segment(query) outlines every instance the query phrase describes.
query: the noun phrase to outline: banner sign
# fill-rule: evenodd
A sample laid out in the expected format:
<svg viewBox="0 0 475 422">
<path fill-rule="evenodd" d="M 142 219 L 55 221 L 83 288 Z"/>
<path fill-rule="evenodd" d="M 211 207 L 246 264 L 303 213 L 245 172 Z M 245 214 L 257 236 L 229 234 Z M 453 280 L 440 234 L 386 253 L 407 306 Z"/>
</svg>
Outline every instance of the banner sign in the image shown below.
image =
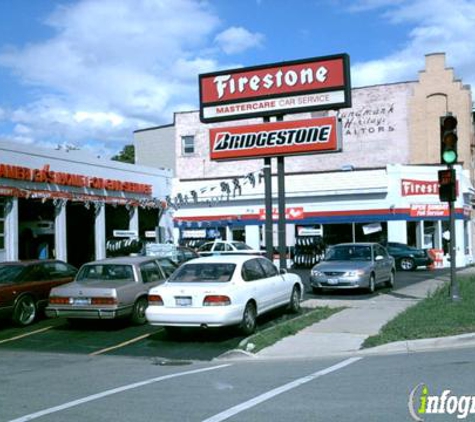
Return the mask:
<svg viewBox="0 0 475 422">
<path fill-rule="evenodd" d="M 449 205 L 446 203 L 443 204 L 411 204 L 410 209 L 410 217 L 449 217 Z"/>
<path fill-rule="evenodd" d="M 289 207 L 291 208 L 286 208 L 285 212 L 285 216 L 286 220 L 296 220 L 303 219 L 304 217 L 304 211 L 303 207 Z M 264 208 L 263 208 L 259 210 L 259 219 L 261 220 L 265 220 L 266 218 L 266 212 Z M 276 221 L 279 217 L 278 209 L 277 208 L 273 208 L 272 213 L 272 219 Z"/>
<path fill-rule="evenodd" d="M 437 181 L 418 180 L 408 179 L 401 179 L 401 196 L 410 196 L 433 195 L 439 195 L 439 182 Z M 458 195 L 458 181 L 456 181 L 456 191 Z"/>
<path fill-rule="evenodd" d="M 284 121 L 251 125 L 210 129 L 210 160 L 228 160 L 258 158 L 272 156 L 281 156 L 328 152 L 337 152 L 341 150 L 341 134 L 340 125 L 335 116 L 322 118 L 293 121 Z"/>
<path fill-rule="evenodd" d="M 308 111 L 325 110 L 351 107 L 351 90 L 349 56 L 344 54 L 313 58 L 223 71 L 199 75 L 200 101 L 200 120 L 205 123 L 255 117 L 271 116 Z"/>
</svg>

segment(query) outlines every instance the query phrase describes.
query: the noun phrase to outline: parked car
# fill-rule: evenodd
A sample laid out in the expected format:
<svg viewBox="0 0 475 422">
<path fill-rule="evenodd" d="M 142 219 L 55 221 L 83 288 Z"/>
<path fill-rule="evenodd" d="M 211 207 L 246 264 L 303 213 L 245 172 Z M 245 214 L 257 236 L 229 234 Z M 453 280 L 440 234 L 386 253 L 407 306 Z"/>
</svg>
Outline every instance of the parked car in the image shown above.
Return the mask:
<svg viewBox="0 0 475 422">
<path fill-rule="evenodd" d="M 148 256 L 163 257 L 168 257 L 179 265 L 191 259 L 199 257 L 199 254 L 194 250 L 188 247 L 184 246 L 171 244 L 151 243 L 146 243 L 144 247 L 144 255 Z"/>
<path fill-rule="evenodd" d="M 257 316 L 281 306 L 287 305 L 292 312 L 298 312 L 304 289 L 299 275 L 281 271 L 267 258 L 248 255 L 225 255 L 199 258 L 186 262 L 162 285 L 151 289 L 149 293 L 149 305 L 146 311 L 146 318 L 150 324 L 163 326 L 170 332 L 179 327 L 217 327 L 238 325 L 247 336 L 255 330 Z"/>
<path fill-rule="evenodd" d="M 22 326 L 26 326 L 32 323 L 36 318 L 39 310 L 43 308 L 47 303 L 49 293 L 52 288 L 72 281 L 77 272 L 77 268 L 70 265 L 65 262 L 57 260 L 32 260 L 30 261 L 13 261 L 0 263 L 0 316 L 12 319 L 15 324 Z"/>
<path fill-rule="evenodd" d="M 322 261 L 314 266 L 311 270 L 310 277 L 310 284 L 314 292 L 320 291 L 322 288 L 337 289 L 347 289 L 366 288 L 370 293 L 374 292 L 377 285 L 383 283 L 390 288 L 394 287 L 396 269 L 394 258 L 390 256 L 385 248 L 377 243 L 345 243 L 330 247 Z"/>
<path fill-rule="evenodd" d="M 65 317 L 72 320 L 79 319 L 112 319 L 124 317 L 129 317 L 134 324 L 142 324 L 146 322 L 145 315 L 148 290 L 164 282 L 178 266 L 168 258 L 133 256 L 131 257 L 109 258 L 84 264 L 80 269 L 74 282 L 52 289 L 49 298 L 49 303 L 46 309 L 46 315 L 50 317 Z"/>
<path fill-rule="evenodd" d="M 432 264 L 434 259 L 429 255 L 427 250 L 413 247 L 407 245 L 403 243 L 393 242 L 389 242 L 386 244 L 386 248 L 389 254 L 395 258 L 397 267 L 398 268 L 404 271 L 411 271 L 415 270 L 418 266 L 427 266 Z"/>
<path fill-rule="evenodd" d="M 200 246 L 197 251 L 200 256 L 222 255 L 223 254 L 230 255 L 243 254 L 258 255 L 262 255 L 262 252 L 254 249 L 245 243 L 241 241 L 226 241 L 216 240 L 211 242 L 207 242 Z"/>
</svg>

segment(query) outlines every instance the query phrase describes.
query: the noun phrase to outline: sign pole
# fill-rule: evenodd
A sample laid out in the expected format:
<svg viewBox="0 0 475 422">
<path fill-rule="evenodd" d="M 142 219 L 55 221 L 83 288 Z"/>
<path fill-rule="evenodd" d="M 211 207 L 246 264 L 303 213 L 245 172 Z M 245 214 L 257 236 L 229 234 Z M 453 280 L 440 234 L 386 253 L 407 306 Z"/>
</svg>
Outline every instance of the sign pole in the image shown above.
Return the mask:
<svg viewBox="0 0 475 422">
<path fill-rule="evenodd" d="M 278 228 L 279 250 L 279 257 L 280 269 L 287 269 L 286 261 L 286 221 L 285 210 L 286 206 L 285 199 L 285 176 L 284 157 L 282 156 L 277 157 L 278 163 Z"/>
<path fill-rule="evenodd" d="M 273 261 L 273 220 L 272 216 L 273 212 L 272 207 L 272 187 L 271 164 L 271 157 L 264 157 L 264 174 L 265 196 L 265 236 L 266 256 L 269 260 Z"/>
<path fill-rule="evenodd" d="M 456 301 L 460 300 L 458 284 L 456 276 L 456 238 L 454 201 L 449 201 L 449 212 L 450 234 L 450 294 L 452 301 Z M 453 169 L 452 165 L 449 165 L 449 169 L 452 170 Z M 455 183 L 455 180 L 452 182 Z"/>
</svg>

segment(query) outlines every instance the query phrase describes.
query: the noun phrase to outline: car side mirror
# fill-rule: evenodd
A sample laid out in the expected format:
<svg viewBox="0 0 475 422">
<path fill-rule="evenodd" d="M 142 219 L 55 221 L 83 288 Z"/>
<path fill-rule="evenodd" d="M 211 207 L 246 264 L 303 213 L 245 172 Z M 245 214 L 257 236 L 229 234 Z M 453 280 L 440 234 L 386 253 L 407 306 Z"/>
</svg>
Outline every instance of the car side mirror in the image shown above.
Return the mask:
<svg viewBox="0 0 475 422">
<path fill-rule="evenodd" d="M 383 260 L 385 258 L 381 255 L 378 255 L 375 257 L 375 261 Z"/>
<path fill-rule="evenodd" d="M 282 268 L 278 271 L 280 271 L 280 274 L 287 274 L 288 271 L 286 270 L 288 269 Z"/>
</svg>

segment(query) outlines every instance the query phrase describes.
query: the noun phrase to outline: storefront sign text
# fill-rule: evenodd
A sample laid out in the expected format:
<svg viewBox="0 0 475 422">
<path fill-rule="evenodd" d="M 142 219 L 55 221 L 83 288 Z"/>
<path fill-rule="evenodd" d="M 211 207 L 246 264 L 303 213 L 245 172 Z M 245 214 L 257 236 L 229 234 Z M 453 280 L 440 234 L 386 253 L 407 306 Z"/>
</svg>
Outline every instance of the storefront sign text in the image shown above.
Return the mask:
<svg viewBox="0 0 475 422">
<path fill-rule="evenodd" d="M 0 164 L 0 178 L 13 179 L 41 183 L 56 184 L 66 186 L 84 187 L 89 188 L 148 194 L 152 193 L 152 185 L 139 183 L 94 177 L 50 170 L 49 165 L 45 165 L 42 169 L 34 169 L 14 165 Z"/>
<path fill-rule="evenodd" d="M 303 219 L 304 217 L 304 211 L 303 207 L 289 207 L 291 208 L 286 208 L 285 214 L 285 218 L 288 220 L 294 220 Z M 266 218 L 266 213 L 264 208 L 259 209 L 259 219 L 261 220 L 265 220 Z M 279 217 L 278 209 L 277 208 L 273 208 L 272 215 L 272 219 L 276 221 Z"/>
<path fill-rule="evenodd" d="M 325 118 L 294 121 L 286 121 L 252 125 L 210 129 L 210 160 L 223 160 L 257 158 L 267 156 L 304 154 L 322 152 L 335 152 L 341 150 L 340 144 L 339 127 L 336 117 L 323 117 Z"/>
<path fill-rule="evenodd" d="M 442 204 L 411 204 L 410 211 L 410 217 L 445 217 L 449 216 L 449 208 L 447 203 Z"/>
<path fill-rule="evenodd" d="M 345 54 L 337 55 L 237 69 L 228 70 L 200 75 L 200 115 L 201 121 L 206 123 L 218 121 L 264 116 L 315 110 L 344 108 L 351 106 L 351 92 L 349 72 L 349 57 Z"/>
</svg>

